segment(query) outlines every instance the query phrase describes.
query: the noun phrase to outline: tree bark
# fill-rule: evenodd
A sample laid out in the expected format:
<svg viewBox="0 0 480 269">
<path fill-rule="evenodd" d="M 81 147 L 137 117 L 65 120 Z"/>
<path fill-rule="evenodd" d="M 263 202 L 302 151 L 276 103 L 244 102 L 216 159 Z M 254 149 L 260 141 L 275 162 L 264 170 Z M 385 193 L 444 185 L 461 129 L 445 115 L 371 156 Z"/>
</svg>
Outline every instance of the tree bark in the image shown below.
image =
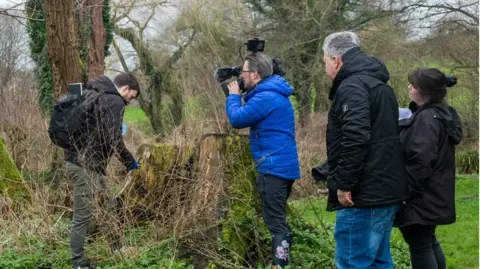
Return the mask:
<svg viewBox="0 0 480 269">
<path fill-rule="evenodd" d="M 105 46 L 107 34 L 103 22 L 103 0 L 87 0 L 87 7 L 90 14 L 91 20 L 91 29 L 88 47 L 88 54 L 87 75 L 89 81 L 103 75 L 105 67 L 104 61 L 105 55 Z"/>
<path fill-rule="evenodd" d="M 53 97 L 54 103 L 63 94 L 68 92 L 68 83 L 82 82 L 82 73 L 79 55 L 77 49 L 77 40 L 74 15 L 74 0 L 44 0 L 44 7 L 46 30 L 46 40 L 52 73 L 53 89 Z M 52 158 L 52 170 L 57 171 L 62 165 L 62 154 L 60 148 L 56 148 Z M 53 181 L 57 178 L 57 173 L 53 173 Z"/>
<path fill-rule="evenodd" d="M 54 100 L 56 100 L 64 93 L 68 91 L 67 85 L 70 83 L 81 82 L 82 78 L 79 57 L 77 50 L 77 40 L 75 28 L 74 11 L 74 0 L 45 0 L 44 5 L 44 10 L 46 17 L 46 31 L 48 52 L 52 69 L 52 74 L 54 90 Z"/>
</svg>

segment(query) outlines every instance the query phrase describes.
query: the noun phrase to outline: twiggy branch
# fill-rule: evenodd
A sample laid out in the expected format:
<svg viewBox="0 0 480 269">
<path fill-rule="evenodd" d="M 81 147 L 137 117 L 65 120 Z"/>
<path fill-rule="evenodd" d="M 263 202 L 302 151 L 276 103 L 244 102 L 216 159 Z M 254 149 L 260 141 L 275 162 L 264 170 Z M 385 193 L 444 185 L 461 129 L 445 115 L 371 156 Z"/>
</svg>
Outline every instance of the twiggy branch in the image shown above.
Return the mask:
<svg viewBox="0 0 480 269">
<path fill-rule="evenodd" d="M 20 19 L 26 20 L 37 21 L 43 21 L 45 20 L 41 19 L 32 18 L 20 15 L 10 13 L 11 9 L 1 9 L 0 7 L 0 16 L 6 16 L 10 17 L 14 19 L 23 25 L 26 26 L 24 22 L 23 23 Z"/>
<path fill-rule="evenodd" d="M 171 55 L 167 62 L 167 67 L 171 67 L 173 64 L 179 60 L 189 45 L 193 42 L 194 38 L 197 33 L 197 29 L 193 29 L 193 31 L 186 43 L 187 44 L 182 45 L 177 51 L 175 51 L 172 56 Z"/>
<path fill-rule="evenodd" d="M 431 5 L 423 4 L 418 3 L 413 5 L 412 6 L 413 9 L 419 8 L 436 9 L 444 10 L 444 12 L 437 12 L 441 14 L 444 13 L 453 13 L 453 12 L 462 14 L 469 18 L 473 20 L 478 24 L 479 22 L 478 15 L 466 11 L 466 8 L 477 5 L 478 7 L 478 2 L 476 1 L 471 3 L 457 7 L 455 7 L 449 4 L 435 4 Z"/>
<path fill-rule="evenodd" d="M 123 55 L 118 45 L 115 40 L 116 39 L 112 39 L 112 44 L 115 50 L 123 68 L 125 72 L 129 72 L 129 70 Z"/>
<path fill-rule="evenodd" d="M 156 13 L 155 12 L 155 8 L 153 8 L 151 13 L 150 15 L 145 22 L 143 26 L 144 27 L 138 27 L 141 29 L 139 29 L 142 37 L 144 34 L 144 32 L 152 18 L 154 17 Z"/>
</svg>

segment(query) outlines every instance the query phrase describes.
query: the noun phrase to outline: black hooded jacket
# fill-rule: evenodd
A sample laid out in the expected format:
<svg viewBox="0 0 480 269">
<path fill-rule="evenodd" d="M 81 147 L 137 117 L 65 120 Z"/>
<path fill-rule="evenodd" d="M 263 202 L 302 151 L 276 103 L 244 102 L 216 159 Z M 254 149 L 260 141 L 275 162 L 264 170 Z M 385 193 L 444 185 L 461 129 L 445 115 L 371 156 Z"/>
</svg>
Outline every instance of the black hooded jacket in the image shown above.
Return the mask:
<svg viewBox="0 0 480 269">
<path fill-rule="evenodd" d="M 351 191 L 354 207 L 375 207 L 399 204 L 408 197 L 404 170 L 403 151 L 399 138 L 398 107 L 396 97 L 392 88 L 386 84 L 389 79 L 389 73 L 384 63 L 374 57 L 368 56 L 358 48 L 353 48 L 342 56 L 343 65 L 334 79 L 329 96 L 332 103 L 328 116 L 327 141 L 328 174 L 327 181 L 329 192 L 327 210 L 331 211 L 343 208 L 338 201 L 337 190 Z"/>
<path fill-rule="evenodd" d="M 413 114 L 411 118 L 400 120 L 401 140 L 405 150 L 405 167 L 409 190 L 409 198 L 396 214 L 394 225 L 400 227 L 412 224 L 433 225 L 450 224 L 456 221 L 455 204 L 455 145 L 459 144 L 463 136 L 461 123 L 458 115 L 454 108 L 444 103 L 438 104 L 426 104 L 421 107 L 410 106 Z"/>
<path fill-rule="evenodd" d="M 125 145 L 121 133 L 124 111 L 126 103 L 111 80 L 107 76 L 103 76 L 95 80 L 89 82 L 86 89 L 95 89 L 103 93 L 90 118 L 91 120 L 85 130 L 81 137 L 76 138 L 77 141 L 73 147 L 65 151 L 65 157 L 67 161 L 95 172 L 106 175 L 106 168 L 109 162 L 110 158 L 114 153 L 118 154 L 120 160 L 127 168 L 134 162 L 134 158 Z"/>
</svg>

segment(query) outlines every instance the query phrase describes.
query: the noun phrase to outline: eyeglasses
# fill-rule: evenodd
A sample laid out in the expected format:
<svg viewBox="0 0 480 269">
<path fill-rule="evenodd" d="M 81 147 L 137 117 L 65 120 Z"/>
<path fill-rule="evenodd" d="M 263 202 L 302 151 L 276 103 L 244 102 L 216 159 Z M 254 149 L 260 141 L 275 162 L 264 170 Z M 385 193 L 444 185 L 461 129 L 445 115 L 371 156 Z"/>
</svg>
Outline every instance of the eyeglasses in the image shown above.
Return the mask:
<svg viewBox="0 0 480 269">
<path fill-rule="evenodd" d="M 241 70 L 241 73 L 247 73 L 251 72 L 255 72 L 257 71 L 245 70 Z"/>
</svg>

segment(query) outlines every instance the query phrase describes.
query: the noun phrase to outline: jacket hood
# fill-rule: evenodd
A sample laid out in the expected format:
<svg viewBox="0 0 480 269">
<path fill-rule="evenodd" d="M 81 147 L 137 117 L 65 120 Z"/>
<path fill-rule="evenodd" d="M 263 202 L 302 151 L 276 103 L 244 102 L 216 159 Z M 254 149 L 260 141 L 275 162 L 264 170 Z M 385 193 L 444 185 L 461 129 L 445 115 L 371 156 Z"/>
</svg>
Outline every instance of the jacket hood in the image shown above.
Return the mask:
<svg viewBox="0 0 480 269">
<path fill-rule="evenodd" d="M 435 116 L 439 117 L 447 132 L 449 136 L 450 141 L 455 145 L 459 144 L 463 137 L 463 133 L 462 126 L 459 115 L 456 110 L 452 107 L 444 103 L 440 104 L 436 104 L 432 106 L 435 112 Z"/>
<path fill-rule="evenodd" d="M 260 82 L 256 87 L 245 95 L 245 101 L 252 97 L 255 94 L 259 92 L 268 91 L 276 92 L 288 97 L 294 93 L 294 91 L 291 85 L 282 77 L 278 75 L 273 75 Z"/>
<path fill-rule="evenodd" d="M 89 81 L 87 85 L 87 88 L 93 88 L 107 93 L 114 94 L 121 96 L 113 82 L 106 76 L 102 76 L 94 80 Z"/>
<path fill-rule="evenodd" d="M 351 75 L 364 75 L 372 77 L 379 80 L 385 84 L 389 79 L 389 73 L 384 63 L 375 57 L 366 55 L 358 46 L 349 50 L 342 56 L 342 60 L 343 64 L 341 68 L 333 81 L 333 85 L 330 91 L 329 97 L 332 101 L 338 87 L 340 86 L 341 82 Z"/>
<path fill-rule="evenodd" d="M 452 144 L 456 145 L 460 143 L 463 138 L 463 134 L 462 125 L 460 118 L 457 112 L 454 108 L 449 105 L 445 103 L 431 104 L 426 104 L 419 108 L 414 102 L 411 102 L 409 106 L 411 110 L 415 113 L 416 112 L 424 109 L 429 108 L 433 109 L 433 116 L 439 120 L 440 120 L 444 127 L 447 133 Z"/>
</svg>

